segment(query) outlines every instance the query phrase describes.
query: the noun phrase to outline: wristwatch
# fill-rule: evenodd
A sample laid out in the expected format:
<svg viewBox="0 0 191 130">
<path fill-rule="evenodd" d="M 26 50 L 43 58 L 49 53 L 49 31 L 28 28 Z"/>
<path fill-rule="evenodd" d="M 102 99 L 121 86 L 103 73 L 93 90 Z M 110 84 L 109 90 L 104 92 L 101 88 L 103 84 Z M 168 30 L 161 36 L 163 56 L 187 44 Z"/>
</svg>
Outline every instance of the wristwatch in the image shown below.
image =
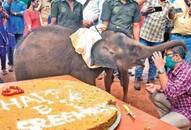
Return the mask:
<svg viewBox="0 0 191 130">
<path fill-rule="evenodd" d="M 159 69 L 158 70 L 158 74 L 162 74 L 166 72 L 165 68 L 164 67 Z"/>
</svg>

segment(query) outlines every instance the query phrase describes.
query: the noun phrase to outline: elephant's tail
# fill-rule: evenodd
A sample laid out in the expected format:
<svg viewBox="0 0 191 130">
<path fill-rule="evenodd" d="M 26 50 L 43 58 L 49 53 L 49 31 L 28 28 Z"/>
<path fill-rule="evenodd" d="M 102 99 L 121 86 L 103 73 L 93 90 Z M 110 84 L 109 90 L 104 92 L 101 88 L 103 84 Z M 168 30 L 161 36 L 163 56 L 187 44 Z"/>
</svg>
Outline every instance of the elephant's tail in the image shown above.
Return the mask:
<svg viewBox="0 0 191 130">
<path fill-rule="evenodd" d="M 148 47 L 148 54 L 147 52 L 145 56 L 144 54 L 144 57 L 148 57 L 152 55 L 155 51 L 163 51 L 170 48 L 178 46 L 182 46 L 185 50 L 186 51 L 187 51 L 187 47 L 186 46 L 183 42 L 179 41 L 167 41 L 169 42 L 162 43 L 162 44 L 150 47 Z"/>
</svg>

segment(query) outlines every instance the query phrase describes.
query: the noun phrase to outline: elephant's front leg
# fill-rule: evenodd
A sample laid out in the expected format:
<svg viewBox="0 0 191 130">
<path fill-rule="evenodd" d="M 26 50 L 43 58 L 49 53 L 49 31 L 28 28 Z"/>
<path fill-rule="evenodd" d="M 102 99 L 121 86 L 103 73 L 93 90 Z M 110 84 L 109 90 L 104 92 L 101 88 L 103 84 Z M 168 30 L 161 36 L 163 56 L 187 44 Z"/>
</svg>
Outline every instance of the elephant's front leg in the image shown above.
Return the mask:
<svg viewBox="0 0 191 130">
<path fill-rule="evenodd" d="M 129 78 L 128 72 L 124 70 L 120 70 L 122 71 L 119 71 L 120 75 L 119 80 L 120 78 L 120 83 L 123 88 L 123 101 L 126 102 L 127 102 L 128 96 L 128 92 Z"/>
<path fill-rule="evenodd" d="M 109 94 L 111 91 L 111 86 L 113 82 L 113 77 L 114 79 L 113 74 L 113 70 L 111 69 L 107 69 L 109 68 L 105 69 L 106 74 L 104 79 L 105 87 L 106 90 Z"/>
</svg>

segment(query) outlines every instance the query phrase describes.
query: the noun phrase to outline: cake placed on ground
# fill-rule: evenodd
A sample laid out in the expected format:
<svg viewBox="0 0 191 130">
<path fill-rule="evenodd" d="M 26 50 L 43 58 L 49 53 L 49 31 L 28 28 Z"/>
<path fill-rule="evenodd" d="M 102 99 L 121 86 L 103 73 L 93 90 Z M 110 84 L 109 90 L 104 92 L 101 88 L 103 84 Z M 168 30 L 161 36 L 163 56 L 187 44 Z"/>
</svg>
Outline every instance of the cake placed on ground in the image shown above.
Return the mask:
<svg viewBox="0 0 191 130">
<path fill-rule="evenodd" d="M 7 84 L 5 85 L 16 85 L 24 90 L 24 94 L 7 97 L 0 95 L 0 130 L 63 130 L 104 130 L 109 128 L 115 121 L 117 117 L 118 110 L 115 104 L 115 98 L 109 94 L 93 86 L 88 85 L 84 83 L 76 81 L 62 80 L 35 80 L 31 81 L 27 81 Z"/>
</svg>

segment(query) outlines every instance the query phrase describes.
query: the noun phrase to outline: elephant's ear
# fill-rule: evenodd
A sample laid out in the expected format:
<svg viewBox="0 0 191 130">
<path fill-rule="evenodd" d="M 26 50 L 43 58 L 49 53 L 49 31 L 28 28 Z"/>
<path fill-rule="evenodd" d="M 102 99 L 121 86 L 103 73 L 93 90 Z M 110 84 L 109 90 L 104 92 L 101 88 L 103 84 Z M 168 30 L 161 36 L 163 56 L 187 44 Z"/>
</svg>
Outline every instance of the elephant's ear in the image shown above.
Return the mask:
<svg viewBox="0 0 191 130">
<path fill-rule="evenodd" d="M 93 65 L 98 65 L 102 67 L 110 68 L 115 69 L 117 68 L 116 62 L 114 58 L 114 51 L 110 48 L 108 47 L 110 46 L 105 45 L 105 41 L 103 40 L 99 40 L 101 41 L 96 42 L 92 48 L 91 53 L 92 66 Z"/>
</svg>

